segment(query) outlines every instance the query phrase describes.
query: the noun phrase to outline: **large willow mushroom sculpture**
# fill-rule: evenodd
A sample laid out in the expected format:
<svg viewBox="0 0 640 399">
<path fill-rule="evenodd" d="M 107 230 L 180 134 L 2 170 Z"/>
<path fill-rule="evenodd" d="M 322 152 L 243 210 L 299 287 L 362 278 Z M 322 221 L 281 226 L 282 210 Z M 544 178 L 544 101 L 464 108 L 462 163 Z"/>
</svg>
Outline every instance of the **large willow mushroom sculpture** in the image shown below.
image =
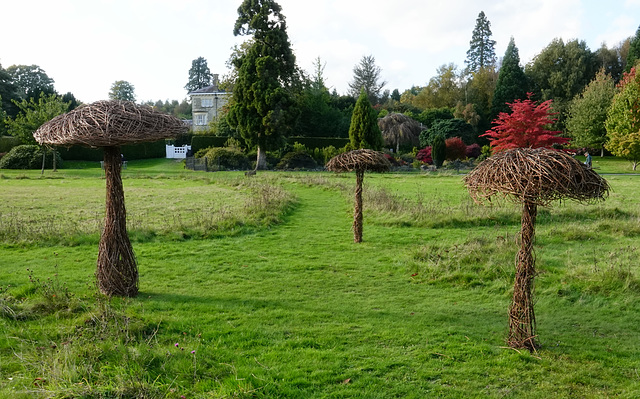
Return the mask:
<svg viewBox="0 0 640 399">
<path fill-rule="evenodd" d="M 358 243 L 362 242 L 363 222 L 362 189 L 363 178 L 366 171 L 373 172 L 384 172 L 389 170 L 391 165 L 385 156 L 380 152 L 368 149 L 360 149 L 340 154 L 330 159 L 326 166 L 329 171 L 338 172 L 336 173 L 356 171 L 356 183 L 353 227 L 354 235 L 354 242 Z"/>
<path fill-rule="evenodd" d="M 126 228 L 126 213 L 121 175 L 121 146 L 170 138 L 185 132 L 189 129 L 181 120 L 159 112 L 148 106 L 139 106 L 131 102 L 117 101 L 101 101 L 83 106 L 55 118 L 41 126 L 33 135 L 40 144 L 63 146 L 77 145 L 104 148 L 104 163 L 106 186 L 106 208 L 104 226 L 100 241 L 96 276 L 100 290 L 107 295 L 134 297 L 138 292 L 138 271 L 135 258 Z"/>
<path fill-rule="evenodd" d="M 516 259 L 516 271 L 512 303 L 509 310 L 509 334 L 507 342 L 513 348 L 526 348 L 532 351 L 536 349 L 535 318 L 532 294 L 535 274 L 535 263 L 533 248 L 537 210 L 537 206 L 546 206 L 555 200 L 570 199 L 582 203 L 590 203 L 602 200 L 608 195 L 609 187 L 607 182 L 595 172 L 565 153 L 543 148 L 519 148 L 501 152 L 485 160 L 466 176 L 464 180 L 470 194 L 476 203 L 482 203 L 496 195 L 501 195 L 515 202 L 522 204 L 521 235 L 521 246 Z"/>
</svg>

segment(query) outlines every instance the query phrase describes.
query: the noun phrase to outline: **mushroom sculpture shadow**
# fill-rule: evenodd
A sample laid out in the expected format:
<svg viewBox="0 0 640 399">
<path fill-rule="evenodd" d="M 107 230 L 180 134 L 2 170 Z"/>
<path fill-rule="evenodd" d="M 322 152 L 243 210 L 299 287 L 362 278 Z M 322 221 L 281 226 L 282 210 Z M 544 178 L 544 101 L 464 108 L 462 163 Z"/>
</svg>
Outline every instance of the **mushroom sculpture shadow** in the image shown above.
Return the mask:
<svg viewBox="0 0 640 399">
<path fill-rule="evenodd" d="M 535 261 L 533 250 L 537 206 L 546 206 L 555 200 L 570 199 L 582 203 L 596 202 L 605 198 L 609 191 L 608 183 L 595 172 L 563 152 L 541 148 L 519 148 L 498 153 L 482 162 L 463 179 L 471 196 L 476 203 L 483 203 L 498 194 L 522 205 L 522 213 L 520 238 L 521 246 L 516 259 L 516 270 L 513 297 L 509 312 L 509 334 L 507 344 L 515 348 L 526 348 L 533 352 L 536 348 L 535 318 L 532 294 L 535 274 Z"/>
<path fill-rule="evenodd" d="M 358 243 L 362 242 L 363 222 L 362 189 L 363 178 L 366 171 L 373 172 L 384 172 L 390 170 L 391 164 L 381 152 L 368 149 L 360 149 L 340 154 L 330 159 L 326 166 L 329 171 L 338 172 L 350 172 L 355 171 L 356 175 L 356 182 L 353 229 L 354 233 L 354 242 Z"/>
<path fill-rule="evenodd" d="M 126 228 L 126 213 L 121 175 L 121 145 L 155 141 L 176 136 L 189 128 L 182 121 L 172 116 L 161 113 L 148 106 L 139 106 L 129 101 L 114 101 L 100 101 L 83 106 L 55 118 L 41 126 L 34 134 L 35 140 L 41 144 L 65 146 L 77 145 L 104 148 L 104 163 L 106 186 L 106 207 L 104 227 L 100 240 L 96 276 L 100 290 L 107 295 L 134 297 L 138 292 L 138 272 L 135 258 Z"/>
</svg>

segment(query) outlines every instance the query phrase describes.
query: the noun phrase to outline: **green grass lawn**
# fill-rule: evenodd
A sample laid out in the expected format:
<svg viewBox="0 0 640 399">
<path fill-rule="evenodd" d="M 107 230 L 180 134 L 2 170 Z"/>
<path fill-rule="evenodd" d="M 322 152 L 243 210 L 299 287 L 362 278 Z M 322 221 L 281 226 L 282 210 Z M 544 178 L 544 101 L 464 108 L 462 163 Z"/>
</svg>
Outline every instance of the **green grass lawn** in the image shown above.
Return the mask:
<svg viewBox="0 0 640 399">
<path fill-rule="evenodd" d="M 482 397 L 511 398 L 640 397 L 639 257 L 640 209 L 635 198 L 639 181 L 637 176 L 607 176 L 613 190 L 607 202 L 590 206 L 562 203 L 540 210 L 536 235 L 536 312 L 541 349 L 533 354 L 504 347 L 519 223 L 519 207 L 500 202 L 489 208 L 472 204 L 459 175 L 391 174 L 365 176 L 364 243 L 354 244 L 351 230 L 354 175 L 294 172 L 266 172 L 249 179 L 239 172 L 186 172 L 178 161 L 131 161 L 123 175 L 130 231 L 140 270 L 140 295 L 134 299 L 108 299 L 96 294 L 93 279 L 104 200 L 104 182 L 99 165 L 68 163 L 75 167 L 40 177 L 39 171 L 0 171 L 0 397 L 114 398 L 123 397 L 367 398 Z M 622 163 L 603 163 L 601 170 L 616 174 Z"/>
</svg>

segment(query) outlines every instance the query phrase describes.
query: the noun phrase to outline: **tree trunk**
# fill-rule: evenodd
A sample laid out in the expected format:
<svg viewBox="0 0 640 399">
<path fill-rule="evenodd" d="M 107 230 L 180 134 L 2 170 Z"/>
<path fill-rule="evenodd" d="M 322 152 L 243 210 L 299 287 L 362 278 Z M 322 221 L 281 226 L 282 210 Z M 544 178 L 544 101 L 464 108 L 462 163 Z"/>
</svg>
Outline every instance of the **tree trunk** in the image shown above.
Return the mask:
<svg viewBox="0 0 640 399">
<path fill-rule="evenodd" d="M 533 297 L 533 291 L 535 272 L 535 260 L 533 252 L 533 245 L 535 233 L 535 225 L 537 213 L 537 205 L 526 201 L 523 205 L 521 236 L 521 247 L 517 255 L 513 299 L 509 311 L 509 330 L 508 345 L 514 348 L 526 348 L 533 352 L 536 348 L 535 321 Z"/>
<path fill-rule="evenodd" d="M 354 235 L 354 242 L 358 243 L 362 242 L 363 226 L 363 216 L 362 193 L 363 180 L 364 174 L 364 170 L 356 170 L 356 189 L 355 194 L 354 217 L 353 227 Z"/>
<path fill-rule="evenodd" d="M 257 158 L 255 170 L 266 170 L 267 168 L 266 156 L 266 152 L 259 146 L 257 148 Z"/>
<path fill-rule="evenodd" d="M 601 155 L 600 153 L 601 158 L 604 157 L 604 146 L 602 146 L 601 149 Z"/>
<path fill-rule="evenodd" d="M 41 147 L 41 148 L 43 152 L 42 164 L 41 173 L 41 177 L 44 174 L 46 158 L 46 150 L 44 146 Z"/>
<path fill-rule="evenodd" d="M 138 294 L 138 272 L 135 258 L 126 228 L 126 212 L 124 200 L 124 193 L 121 176 L 121 168 L 122 162 L 121 158 L 120 147 L 104 147 L 104 164 L 106 184 L 106 208 L 104 226 L 100 241 L 96 276 L 100 290 L 106 295 L 133 297 Z"/>
</svg>

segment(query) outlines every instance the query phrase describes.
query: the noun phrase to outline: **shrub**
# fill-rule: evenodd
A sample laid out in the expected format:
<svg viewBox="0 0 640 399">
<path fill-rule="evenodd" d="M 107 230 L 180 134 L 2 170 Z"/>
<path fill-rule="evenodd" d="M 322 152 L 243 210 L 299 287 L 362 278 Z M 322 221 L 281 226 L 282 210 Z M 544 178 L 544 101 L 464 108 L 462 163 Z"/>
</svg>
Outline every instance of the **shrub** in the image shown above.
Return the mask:
<svg viewBox="0 0 640 399">
<path fill-rule="evenodd" d="M 242 170 L 250 168 L 248 159 L 240 149 L 236 147 L 212 147 L 205 152 L 203 157 L 206 157 L 207 161 L 207 168 L 210 170 Z"/>
<path fill-rule="evenodd" d="M 481 149 L 481 153 L 479 157 L 476 159 L 479 161 L 481 161 L 491 156 L 492 154 L 492 150 L 490 146 L 488 145 L 483 145 Z"/>
<path fill-rule="evenodd" d="M 432 148 L 429 146 L 417 152 L 415 159 L 423 163 L 432 164 L 433 162 L 432 158 L 431 153 Z"/>
<path fill-rule="evenodd" d="M 287 169 L 314 169 L 318 166 L 316 162 L 307 152 L 301 151 L 293 151 L 284 155 L 280 162 L 276 165 L 276 169 L 284 170 Z"/>
<path fill-rule="evenodd" d="M 389 161 L 393 168 L 394 167 L 401 166 L 397 159 L 390 154 L 386 153 L 382 155 Z"/>
<path fill-rule="evenodd" d="M 466 147 L 466 157 L 469 158 L 477 158 L 481 155 L 482 151 L 481 147 L 477 144 L 475 143 Z"/>
<path fill-rule="evenodd" d="M 40 169 L 42 165 L 43 150 L 40 146 L 34 145 L 20 145 L 12 148 L 0 161 L 0 169 Z M 53 168 L 53 159 L 51 150 L 46 150 L 45 168 Z M 62 167 L 62 159 L 57 151 L 56 153 L 56 166 L 60 168 Z"/>
<path fill-rule="evenodd" d="M 432 142 L 435 136 L 443 136 L 445 139 L 455 137 L 460 137 L 466 143 L 473 143 L 475 140 L 475 136 L 473 128 L 470 124 L 461 119 L 444 119 L 435 121 L 430 128 L 420 133 L 420 144 L 425 146 L 434 144 Z"/>
<path fill-rule="evenodd" d="M 453 137 L 445 140 L 446 154 L 446 159 L 451 161 L 466 158 L 466 150 L 467 146 L 464 143 L 460 137 Z"/>
</svg>

